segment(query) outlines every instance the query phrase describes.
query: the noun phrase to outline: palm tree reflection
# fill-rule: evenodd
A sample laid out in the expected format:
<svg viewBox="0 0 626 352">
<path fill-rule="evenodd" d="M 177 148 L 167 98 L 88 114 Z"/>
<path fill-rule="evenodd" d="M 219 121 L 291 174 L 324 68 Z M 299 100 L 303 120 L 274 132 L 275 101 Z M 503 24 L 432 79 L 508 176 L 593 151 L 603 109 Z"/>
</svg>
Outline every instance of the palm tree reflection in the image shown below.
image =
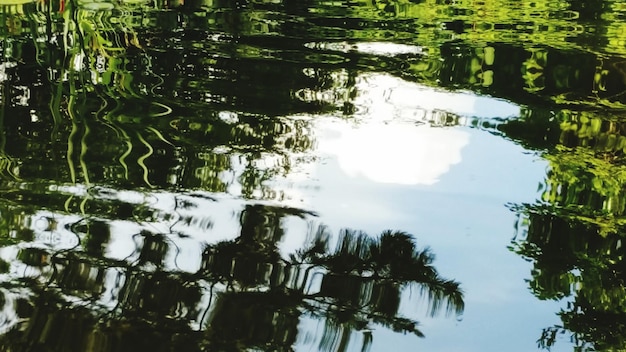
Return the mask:
<svg viewBox="0 0 626 352">
<path fill-rule="evenodd" d="M 329 250 L 330 235 L 325 227 L 320 227 L 312 237 L 309 245 L 286 259 L 279 258 L 275 245 L 280 238 L 275 231 L 269 230 L 265 234 L 269 241 L 246 242 L 246 234 L 231 242 L 221 242 L 205 251 L 205 272 L 228 282 L 227 289 L 218 295 L 215 306 L 205 323 L 212 341 L 218 341 L 219 347 L 240 345 L 253 346 L 281 350 L 288 349 L 296 340 L 298 321 L 302 315 L 324 322 L 325 326 L 318 350 L 346 350 L 352 331 L 362 331 L 368 334 L 372 324 L 378 324 L 399 332 L 409 332 L 421 337 L 423 333 L 417 327 L 417 321 L 401 316 L 399 311 L 402 289 L 413 285 L 428 299 L 430 316 L 445 308 L 446 313 L 461 314 L 464 306 L 462 293 L 457 282 L 441 278 L 432 265 L 433 257 L 428 249 L 418 250 L 409 234 L 387 231 L 377 238 L 352 230 L 342 230 L 335 250 Z M 371 341 L 366 337 L 362 348 L 366 349 Z M 264 217 L 271 224 L 271 217 Z"/>
<path fill-rule="evenodd" d="M 354 344 L 354 332 L 361 333 L 361 350 L 368 350 L 372 342 L 372 328 L 376 325 L 422 337 L 417 321 L 401 314 L 402 291 L 407 287 L 416 288 L 428 302 L 428 313 L 433 316 L 441 311 L 460 314 L 464 306 L 462 292 L 457 282 L 440 277 L 432 264 L 433 256 L 429 250 L 417 248 L 411 236 L 405 233 L 388 231 L 375 238 L 354 230 L 341 230 L 335 247 L 331 250 L 332 237 L 326 227 L 320 226 L 309 234 L 308 245 L 285 257 L 277 246 L 285 238 L 284 217 L 293 216 L 305 218 L 309 214 L 297 209 L 252 205 L 246 207 L 240 217 L 240 234 L 235 239 L 208 245 L 202 254 L 200 269 L 195 272 L 184 272 L 167 265 L 169 256 L 178 255 L 176 241 L 168 235 L 143 231 L 134 237 L 136 248 L 133 254 L 124 260 L 109 258 L 106 249 L 111 239 L 111 231 L 104 221 L 86 222 L 73 228 L 84 240 L 79 249 L 54 252 L 34 248 L 22 250 L 17 256 L 26 266 L 37 268 L 47 280 L 29 280 L 17 277 L 3 283 L 4 315 L 20 317 L 6 322 L 7 333 L 0 337 L 2 348 L 75 351 L 87 349 L 102 351 L 117 351 L 148 347 L 155 351 L 169 351 L 172 346 L 191 351 L 204 349 L 230 351 L 253 349 L 288 351 L 301 343 L 308 321 L 319 321 L 324 327 L 312 341 L 322 351 L 344 351 Z M 32 299 L 17 299 L 10 294 L 19 290 Z"/>
</svg>

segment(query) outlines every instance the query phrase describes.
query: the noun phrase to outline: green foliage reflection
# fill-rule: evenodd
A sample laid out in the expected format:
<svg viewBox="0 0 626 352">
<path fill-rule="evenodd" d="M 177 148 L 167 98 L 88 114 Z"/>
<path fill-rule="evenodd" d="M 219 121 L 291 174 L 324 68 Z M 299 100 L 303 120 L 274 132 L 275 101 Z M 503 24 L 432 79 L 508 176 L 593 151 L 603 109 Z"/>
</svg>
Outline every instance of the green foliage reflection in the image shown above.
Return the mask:
<svg viewBox="0 0 626 352">
<path fill-rule="evenodd" d="M 3 343 L 20 348 L 131 350 L 146 336 L 146 349 L 289 349 L 297 339 L 297 326 L 304 317 L 325 321 L 319 350 L 343 350 L 357 331 L 363 332 L 363 350 L 371 344 L 370 323 L 421 336 L 414 320 L 399 315 L 400 292 L 407 287 L 417 287 L 429 302 L 428 313 L 461 311 L 464 303 L 457 283 L 440 277 L 432 266 L 430 251 L 417 249 L 408 235 L 393 231 L 374 238 L 352 231 L 342 231 L 338 246 L 331 251 L 323 232 L 292 258 L 283 258 L 275 245 L 283 236 L 280 218 L 299 215 L 293 210 L 250 206 L 242 213 L 240 237 L 206 245 L 198 271 L 179 270 L 179 245 L 196 234 L 210 231 L 215 219 L 188 212 L 204 194 L 229 194 L 247 199 L 281 200 L 286 197 L 266 182 L 278 176 L 288 176 L 316 145 L 307 119 L 319 113 L 349 118 L 359 114 L 357 78 L 381 72 L 425 85 L 453 90 L 466 89 L 530 106 L 519 119 L 484 128 L 545 152 L 550 165 L 541 202 L 516 208 L 528 229 L 516 239 L 515 250 L 534 262 L 531 290 L 541 299 L 571 298 L 571 306 L 562 312 L 563 326 L 546 330 L 541 343 L 549 347 L 560 329 L 571 330 L 580 347 L 622 348 L 621 237 L 625 210 L 623 156 L 626 141 L 621 119 L 597 111 L 626 108 L 626 84 L 624 6 L 618 1 L 445 1 L 433 0 L 333 1 L 139 1 L 0 2 L 0 85 L 0 189 L 0 244 L 16 254 L 0 261 L 0 273 L 12 275 L 2 286 L 8 332 Z M 136 230 L 123 235 L 135 249 L 124 258 L 111 255 L 110 245 L 125 225 Z M 153 203 L 175 191 L 174 210 L 163 210 Z M 443 125 L 459 121 L 453 114 L 441 113 Z M 154 231 L 145 224 L 170 226 L 169 231 Z"/>
<path fill-rule="evenodd" d="M 621 120 L 609 113 L 565 110 L 549 113 L 538 111 L 513 123 L 501 125 L 499 129 L 508 136 L 530 147 L 545 151 L 544 157 L 550 164 L 543 186 L 541 199 L 537 203 L 511 206 L 519 215 L 516 234 L 511 249 L 533 263 L 529 286 L 534 295 L 543 300 L 563 300 L 566 304 L 558 314 L 563 324 L 545 328 L 538 342 L 540 346 L 548 348 L 555 345 L 562 335 L 569 336 L 578 351 L 617 351 L 626 348 L 626 331 L 624 327 L 625 312 L 624 249 L 623 244 L 625 229 L 624 215 L 626 211 L 624 204 L 624 133 Z"/>
</svg>

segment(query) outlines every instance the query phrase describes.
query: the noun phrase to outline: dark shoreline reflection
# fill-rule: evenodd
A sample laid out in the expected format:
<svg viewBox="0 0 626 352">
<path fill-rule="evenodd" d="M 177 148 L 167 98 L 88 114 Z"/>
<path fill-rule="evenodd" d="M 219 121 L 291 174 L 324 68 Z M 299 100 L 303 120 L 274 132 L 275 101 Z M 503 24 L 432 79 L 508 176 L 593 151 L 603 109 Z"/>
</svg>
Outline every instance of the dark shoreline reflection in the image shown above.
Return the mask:
<svg viewBox="0 0 626 352">
<path fill-rule="evenodd" d="M 429 249 L 417 249 L 410 234 L 388 231 L 375 238 L 354 230 L 342 230 L 335 249 L 330 249 L 332 237 L 325 227 L 310 225 L 309 244 L 284 257 L 276 247 L 285 235 L 283 221 L 286 217 L 306 218 L 312 215 L 296 209 L 248 204 L 241 213 L 239 234 L 235 239 L 207 245 L 200 258 L 200 268 L 193 272 L 172 269 L 171 264 L 186 260 L 176 242 L 184 233 L 160 234 L 144 230 L 132 236 L 135 247 L 125 259 L 114 258 L 109 247 L 115 245 L 110 222 L 92 217 L 64 224 L 61 218 L 53 225 L 54 218 L 37 219 L 9 209 L 9 203 L 3 202 L 3 219 L 14 218 L 7 231 L 15 234 L 28 232 L 19 221 L 49 221 L 42 233 L 54 231 L 53 226 L 65 226 L 68 236 L 78 238 L 78 243 L 64 245 L 62 240 L 52 244 L 38 235 L 19 241 L 6 236 L 3 249 L 18 249 L 10 267 L 5 265 L 0 289 L 3 299 L 1 348 L 13 350 L 78 351 L 126 351 L 150 349 L 156 351 L 217 349 L 225 351 L 255 348 L 265 350 L 290 351 L 302 333 L 301 318 L 306 317 L 324 325 L 324 333 L 307 343 L 322 351 L 342 351 L 359 342 L 362 350 L 368 350 L 372 340 L 370 330 L 375 324 L 399 332 L 424 336 L 415 318 L 403 316 L 399 311 L 402 290 L 413 287 L 427 304 L 427 314 L 433 316 L 440 312 L 461 314 L 464 306 L 462 292 L 457 282 L 442 278 L 432 265 L 433 257 Z M 355 333 L 363 336 L 355 341 Z"/>
</svg>

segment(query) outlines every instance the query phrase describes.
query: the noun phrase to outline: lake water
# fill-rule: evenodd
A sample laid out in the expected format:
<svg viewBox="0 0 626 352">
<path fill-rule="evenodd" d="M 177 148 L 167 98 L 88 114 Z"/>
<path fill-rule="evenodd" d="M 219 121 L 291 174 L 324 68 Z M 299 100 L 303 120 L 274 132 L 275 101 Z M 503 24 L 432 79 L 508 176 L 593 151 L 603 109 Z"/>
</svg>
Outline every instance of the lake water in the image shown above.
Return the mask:
<svg viewBox="0 0 626 352">
<path fill-rule="evenodd" d="M 3 351 L 514 351 L 609 351 L 626 349 L 626 250 L 621 241 L 626 229 L 626 7 L 620 1 L 392 0 L 357 1 L 281 0 L 115 0 L 0 0 L 0 132 L 0 346 Z"/>
</svg>

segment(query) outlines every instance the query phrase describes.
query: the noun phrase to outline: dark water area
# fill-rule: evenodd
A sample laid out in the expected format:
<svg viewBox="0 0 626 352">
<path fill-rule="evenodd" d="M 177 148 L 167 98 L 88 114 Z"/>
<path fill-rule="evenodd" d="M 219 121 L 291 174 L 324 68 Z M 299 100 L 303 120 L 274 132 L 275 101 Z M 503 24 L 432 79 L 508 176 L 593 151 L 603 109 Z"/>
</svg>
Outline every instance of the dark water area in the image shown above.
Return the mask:
<svg viewBox="0 0 626 352">
<path fill-rule="evenodd" d="M 58 0 L 0 0 L 0 351 L 534 351 L 614 351 L 626 349 L 626 248 L 621 245 L 626 232 L 626 6 L 619 1 L 391 0 L 384 1 Z"/>
</svg>

